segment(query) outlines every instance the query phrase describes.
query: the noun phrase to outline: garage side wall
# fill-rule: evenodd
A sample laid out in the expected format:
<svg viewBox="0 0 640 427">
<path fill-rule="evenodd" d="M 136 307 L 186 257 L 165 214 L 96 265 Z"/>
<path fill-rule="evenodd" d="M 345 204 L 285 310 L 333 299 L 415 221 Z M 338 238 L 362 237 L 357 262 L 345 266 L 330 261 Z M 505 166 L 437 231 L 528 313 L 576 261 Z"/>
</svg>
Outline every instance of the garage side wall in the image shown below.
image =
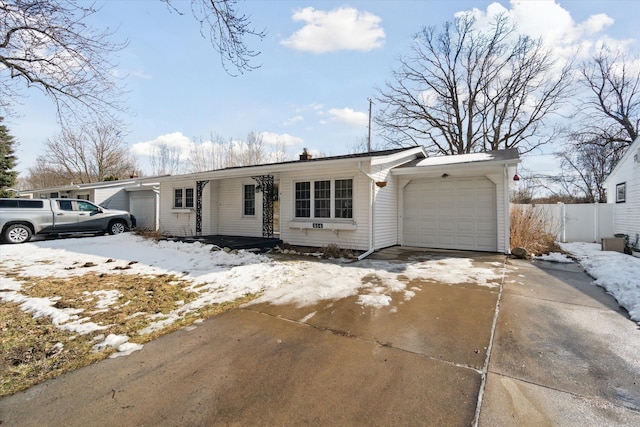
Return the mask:
<svg viewBox="0 0 640 427">
<path fill-rule="evenodd" d="M 398 204 L 399 199 L 397 178 L 391 174 L 391 169 L 405 162 L 407 160 L 403 160 L 393 163 L 388 163 L 383 165 L 375 166 L 371 176 L 378 182 L 386 183 L 385 187 L 375 186 L 374 231 L 375 249 L 379 249 L 395 245 L 400 244 L 398 221 L 398 217 L 399 213 Z"/>
<path fill-rule="evenodd" d="M 510 233 L 510 207 L 509 192 L 505 181 L 505 177 L 503 173 L 487 174 L 486 177 L 496 184 L 497 223 L 497 252 L 502 253 L 510 253 L 510 245 L 509 241 Z"/>
</svg>

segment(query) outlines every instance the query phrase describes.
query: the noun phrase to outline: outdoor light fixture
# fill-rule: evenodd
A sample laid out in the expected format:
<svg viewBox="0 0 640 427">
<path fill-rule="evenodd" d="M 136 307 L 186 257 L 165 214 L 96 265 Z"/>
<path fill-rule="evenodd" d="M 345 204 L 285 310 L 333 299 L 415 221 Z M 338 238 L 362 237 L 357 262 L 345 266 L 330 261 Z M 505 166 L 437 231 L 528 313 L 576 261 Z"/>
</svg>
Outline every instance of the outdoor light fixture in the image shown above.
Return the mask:
<svg viewBox="0 0 640 427">
<path fill-rule="evenodd" d="M 386 187 L 387 183 L 386 181 L 376 181 L 375 184 L 377 187 L 382 188 Z"/>
<path fill-rule="evenodd" d="M 519 182 L 520 178 L 517 173 L 516 173 L 513 178 L 513 180 L 517 182 L 518 180 Z"/>
<path fill-rule="evenodd" d="M 445 178 L 446 178 L 450 175 L 446 173 L 445 173 L 440 177 Z"/>
</svg>

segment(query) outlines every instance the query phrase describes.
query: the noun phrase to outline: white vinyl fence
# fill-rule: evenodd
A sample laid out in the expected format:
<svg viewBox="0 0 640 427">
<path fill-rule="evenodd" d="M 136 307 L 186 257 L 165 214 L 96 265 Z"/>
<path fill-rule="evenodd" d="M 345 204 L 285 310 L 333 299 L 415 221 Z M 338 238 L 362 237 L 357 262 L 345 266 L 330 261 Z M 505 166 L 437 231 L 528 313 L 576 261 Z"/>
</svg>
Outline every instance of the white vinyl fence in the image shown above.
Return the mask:
<svg viewBox="0 0 640 427">
<path fill-rule="evenodd" d="M 548 221 L 552 224 L 552 230 L 556 235 L 556 239 L 561 242 L 591 242 L 600 243 L 601 238 L 609 237 L 613 237 L 614 233 L 614 214 L 615 204 L 546 204 L 524 205 L 522 206 L 532 206 L 535 212 L 540 216 Z"/>
</svg>

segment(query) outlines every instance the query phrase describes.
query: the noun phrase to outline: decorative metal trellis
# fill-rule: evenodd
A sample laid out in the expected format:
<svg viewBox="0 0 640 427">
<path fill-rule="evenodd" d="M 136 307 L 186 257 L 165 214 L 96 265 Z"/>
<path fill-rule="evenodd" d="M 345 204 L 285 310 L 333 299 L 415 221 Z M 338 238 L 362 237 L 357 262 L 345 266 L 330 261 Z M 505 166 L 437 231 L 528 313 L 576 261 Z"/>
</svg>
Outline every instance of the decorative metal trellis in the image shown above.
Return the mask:
<svg viewBox="0 0 640 427">
<path fill-rule="evenodd" d="M 261 191 L 263 195 L 263 220 L 262 218 L 263 226 L 263 237 L 268 238 L 272 238 L 274 235 L 274 202 L 275 196 L 274 177 L 271 175 L 264 175 L 260 176 L 251 176 L 258 184 L 257 189 Z"/>
<path fill-rule="evenodd" d="M 197 181 L 196 184 L 196 236 L 201 236 L 202 232 L 202 195 L 204 187 L 209 183 L 209 180 Z"/>
</svg>

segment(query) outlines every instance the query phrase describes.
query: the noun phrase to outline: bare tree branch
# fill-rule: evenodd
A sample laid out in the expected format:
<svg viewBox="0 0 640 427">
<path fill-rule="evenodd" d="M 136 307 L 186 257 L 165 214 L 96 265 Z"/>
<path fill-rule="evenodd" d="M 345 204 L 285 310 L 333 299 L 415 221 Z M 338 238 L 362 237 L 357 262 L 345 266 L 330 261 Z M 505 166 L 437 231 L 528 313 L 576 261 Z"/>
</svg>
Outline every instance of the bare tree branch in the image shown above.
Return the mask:
<svg viewBox="0 0 640 427">
<path fill-rule="evenodd" d="M 120 100 L 123 92 L 112 72 L 115 66 L 109 58 L 125 47 L 127 43 L 115 43 L 111 41 L 113 34 L 108 31 L 100 31 L 87 25 L 87 19 L 97 11 L 93 6 L 73 0 L 5 0 L 0 3 L 0 106 L 7 110 L 10 102 L 23 94 L 24 89 L 34 87 L 39 89 L 54 101 L 61 123 L 96 121 L 112 124 L 117 122 L 116 115 L 124 110 Z"/>
<path fill-rule="evenodd" d="M 251 25 L 250 17 L 239 13 L 236 7 L 239 0 L 191 0 L 191 10 L 195 19 L 199 22 L 202 36 L 209 39 L 212 45 L 220 55 L 221 64 L 227 73 L 234 76 L 260 67 L 251 63 L 261 52 L 248 48 L 246 37 L 254 36 L 261 40 L 266 36 L 265 30 L 257 31 Z M 175 5 L 176 0 L 163 0 L 172 11 L 183 14 Z"/>
<path fill-rule="evenodd" d="M 383 136 L 391 145 L 403 145 L 406 141 L 425 145 L 429 152 L 447 155 L 519 147 L 522 152 L 528 152 L 552 139 L 555 132 L 552 128 L 548 129 L 548 120 L 566 100 L 570 83 L 570 64 L 558 70 L 556 62 L 540 41 L 518 34 L 506 16 L 496 16 L 490 29 L 485 31 L 478 28 L 475 20 L 469 13 L 451 22 L 446 22 L 439 33 L 434 27 L 425 28 L 416 35 L 411 56 L 398 59 L 400 65 L 384 88 L 378 90 L 377 101 L 384 106 L 376 118 L 376 123 L 383 128 Z"/>
</svg>

